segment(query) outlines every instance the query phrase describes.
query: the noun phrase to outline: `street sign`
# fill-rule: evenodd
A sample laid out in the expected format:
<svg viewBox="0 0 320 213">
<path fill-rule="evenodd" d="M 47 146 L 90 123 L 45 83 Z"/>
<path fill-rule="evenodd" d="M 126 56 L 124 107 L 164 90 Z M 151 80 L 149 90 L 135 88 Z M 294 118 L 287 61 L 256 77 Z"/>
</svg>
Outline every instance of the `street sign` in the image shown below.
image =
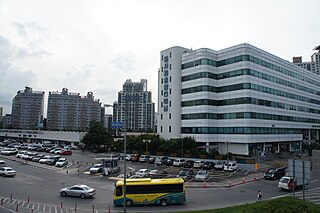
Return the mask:
<svg viewBox="0 0 320 213">
<path fill-rule="evenodd" d="M 310 161 L 306 161 L 298 160 L 288 159 L 288 174 L 289 176 L 304 179 L 310 180 L 310 170 L 311 166 L 310 165 Z"/>
<path fill-rule="evenodd" d="M 119 129 L 124 128 L 124 122 L 112 122 L 112 128 L 115 129 Z"/>
</svg>

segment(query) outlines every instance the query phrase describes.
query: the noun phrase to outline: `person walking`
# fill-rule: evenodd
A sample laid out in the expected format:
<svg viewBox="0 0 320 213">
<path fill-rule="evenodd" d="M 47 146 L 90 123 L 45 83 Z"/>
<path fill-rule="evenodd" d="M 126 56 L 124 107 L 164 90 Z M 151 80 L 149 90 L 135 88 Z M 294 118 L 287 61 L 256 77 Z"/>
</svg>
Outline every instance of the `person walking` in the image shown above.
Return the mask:
<svg viewBox="0 0 320 213">
<path fill-rule="evenodd" d="M 261 202 L 262 196 L 262 194 L 260 190 L 258 190 L 257 197 L 257 202 Z"/>
</svg>

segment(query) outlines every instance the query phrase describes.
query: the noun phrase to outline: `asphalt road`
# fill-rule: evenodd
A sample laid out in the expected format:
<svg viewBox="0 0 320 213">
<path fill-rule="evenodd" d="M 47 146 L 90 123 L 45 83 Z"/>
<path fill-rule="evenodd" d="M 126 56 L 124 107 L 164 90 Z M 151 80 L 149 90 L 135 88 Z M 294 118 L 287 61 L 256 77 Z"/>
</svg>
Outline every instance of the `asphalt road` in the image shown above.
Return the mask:
<svg viewBox="0 0 320 213">
<path fill-rule="evenodd" d="M 112 203 L 113 195 L 114 181 L 100 175 L 92 175 L 81 172 L 77 173 L 68 172 L 64 169 L 58 168 L 51 166 L 43 165 L 43 168 L 24 163 L 6 160 L 10 166 L 14 168 L 17 172 L 16 176 L 12 178 L 0 177 L 0 197 L 9 198 L 12 193 L 13 199 L 24 201 L 30 200 L 30 202 L 38 204 L 38 209 L 43 209 L 47 210 L 52 208 L 59 209 L 62 203 L 64 209 L 72 209 L 77 208 L 79 213 L 83 210 L 83 212 L 87 212 L 94 207 L 99 212 L 107 212 L 109 205 L 111 212 L 117 212 L 122 211 L 122 207 L 114 207 Z M 271 181 L 262 180 L 227 188 L 223 187 L 219 188 L 187 188 L 187 203 L 184 205 L 173 205 L 165 207 L 153 206 L 141 206 L 128 208 L 128 212 L 157 212 L 180 211 L 186 211 L 207 209 L 220 208 L 247 203 L 255 202 L 257 190 L 260 189 L 263 194 L 263 199 L 270 199 L 274 197 L 282 196 L 290 194 L 290 192 L 280 191 L 277 187 L 277 181 Z M 60 197 L 59 190 L 64 187 L 73 185 L 79 183 L 88 184 L 96 189 L 97 193 L 95 198 L 83 199 L 72 197 Z M 319 181 L 314 177 L 313 182 L 308 188 L 315 188 L 320 186 Z M 319 200 L 320 200 L 319 191 L 314 190 L 314 194 L 318 193 Z M 135 166 L 133 163 L 127 166 Z"/>
</svg>

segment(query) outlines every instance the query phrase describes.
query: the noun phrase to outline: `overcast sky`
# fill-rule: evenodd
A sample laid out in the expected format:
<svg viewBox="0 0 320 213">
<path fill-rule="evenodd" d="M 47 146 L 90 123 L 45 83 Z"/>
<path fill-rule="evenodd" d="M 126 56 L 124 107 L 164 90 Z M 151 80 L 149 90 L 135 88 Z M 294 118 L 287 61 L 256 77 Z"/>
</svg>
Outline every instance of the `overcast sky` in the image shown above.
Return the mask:
<svg viewBox="0 0 320 213">
<path fill-rule="evenodd" d="M 160 63 L 160 51 L 173 46 L 181 46 L 194 49 L 206 47 L 214 50 L 218 50 L 246 42 L 289 61 L 295 56 L 302 56 L 304 61 L 309 61 L 314 47 L 320 44 L 320 19 L 319 12 L 320 0 L 222 0 L 69 0 L 0 0 L 0 106 L 4 107 L 4 113 L 11 113 L 12 100 L 19 90 L 23 90 L 25 86 L 30 86 L 35 91 L 45 91 L 46 95 L 45 103 L 49 91 L 60 91 L 66 87 L 71 92 L 78 92 L 84 96 L 90 91 L 104 104 L 111 104 L 117 100 L 117 92 L 121 90 L 126 79 L 131 79 L 136 82 L 143 78 L 148 80 L 148 90 L 152 92 L 153 102 L 157 103 L 157 74 Z"/>
</svg>

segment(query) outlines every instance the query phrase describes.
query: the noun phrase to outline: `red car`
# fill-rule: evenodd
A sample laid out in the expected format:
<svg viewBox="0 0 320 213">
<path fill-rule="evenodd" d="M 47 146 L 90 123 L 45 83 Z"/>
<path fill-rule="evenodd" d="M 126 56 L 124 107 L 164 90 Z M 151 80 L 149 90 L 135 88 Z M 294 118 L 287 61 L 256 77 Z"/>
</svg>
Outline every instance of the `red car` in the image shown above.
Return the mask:
<svg viewBox="0 0 320 213">
<path fill-rule="evenodd" d="M 70 150 L 65 150 L 61 152 L 60 155 L 72 155 L 72 151 Z"/>
</svg>

